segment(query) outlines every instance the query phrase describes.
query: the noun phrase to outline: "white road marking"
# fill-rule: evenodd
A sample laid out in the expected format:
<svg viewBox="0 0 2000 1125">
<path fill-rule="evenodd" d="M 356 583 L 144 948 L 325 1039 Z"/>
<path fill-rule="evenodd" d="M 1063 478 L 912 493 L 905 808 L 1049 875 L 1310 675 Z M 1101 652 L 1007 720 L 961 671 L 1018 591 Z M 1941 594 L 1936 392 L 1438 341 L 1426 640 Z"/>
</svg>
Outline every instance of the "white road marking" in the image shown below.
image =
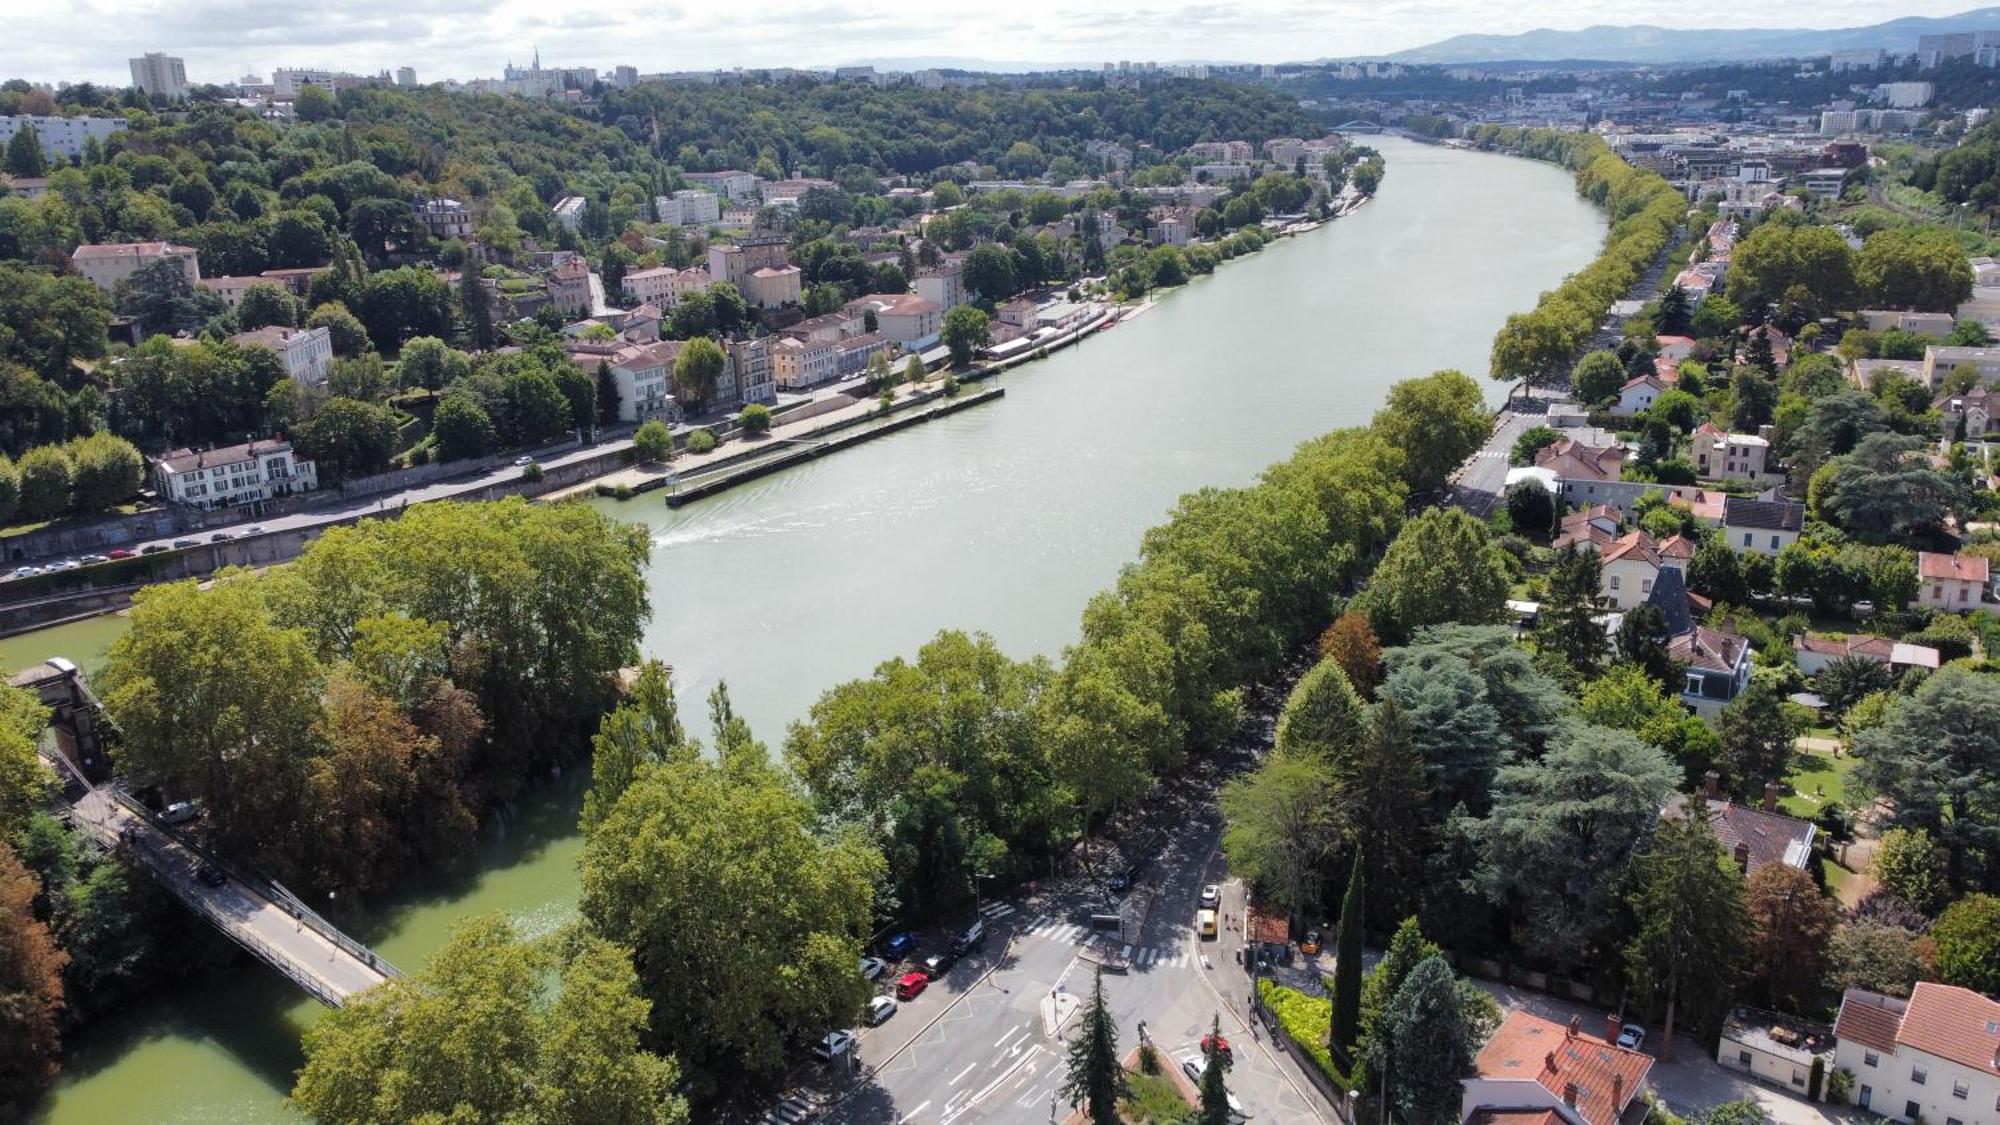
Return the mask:
<svg viewBox="0 0 2000 1125">
<path fill-rule="evenodd" d="M 1027 1037 L 1032 1027 L 1025 1026 L 1017 1029 L 1012 1029 L 995 1042 L 994 1047 L 1003 1048 L 1016 1039 Z"/>
<path fill-rule="evenodd" d="M 929 1100 L 926 1100 L 899 1120 L 899 1125 L 904 1125 L 925 1109 L 931 1104 Z"/>
<path fill-rule="evenodd" d="M 953 1078 L 948 1084 L 954 1086 L 975 1068 L 976 1063 L 970 1063 Z"/>
</svg>

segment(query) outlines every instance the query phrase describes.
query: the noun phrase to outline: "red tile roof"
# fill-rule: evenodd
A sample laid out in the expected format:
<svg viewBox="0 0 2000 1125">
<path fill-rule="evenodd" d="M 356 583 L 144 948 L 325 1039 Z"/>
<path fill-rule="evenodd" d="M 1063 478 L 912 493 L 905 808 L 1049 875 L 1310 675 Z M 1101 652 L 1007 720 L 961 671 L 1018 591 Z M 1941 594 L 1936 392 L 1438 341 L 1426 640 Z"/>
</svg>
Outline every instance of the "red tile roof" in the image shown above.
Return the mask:
<svg viewBox="0 0 2000 1125">
<path fill-rule="evenodd" d="M 1734 856 L 1739 845 L 1747 848 L 1747 870 L 1752 871 L 1768 864 L 1781 864 L 1803 869 L 1810 860 L 1817 826 L 1808 821 L 1721 799 L 1706 800 L 1710 826 L 1724 849 Z M 1661 812 L 1664 819 L 1686 817 L 1688 804 L 1695 799 L 1682 794 L 1674 794 Z"/>
<path fill-rule="evenodd" d="M 1966 988 L 1920 981 L 1915 987 L 1896 1034 L 1896 1042 L 1960 1064 L 1991 1077 L 2000 1077 L 2000 1003 Z"/>
<path fill-rule="evenodd" d="M 1619 538 L 1603 551 L 1602 562 L 1607 563 L 1629 558 L 1648 563 L 1656 568 L 1661 564 L 1656 542 L 1644 530 L 1635 530 Z"/>
<path fill-rule="evenodd" d="M 1466 1125 L 1565 1125 L 1562 1118 L 1556 1110 L 1526 1109 L 1481 1108 L 1467 1118 Z"/>
<path fill-rule="evenodd" d="M 1990 570 L 1989 560 L 1980 556 L 1920 552 L 1918 558 L 1920 574 L 1924 580 L 1952 580 L 1976 582 L 1983 584 L 1989 580 Z"/>
<path fill-rule="evenodd" d="M 1637 1094 L 1652 1066 L 1652 1058 L 1642 1053 L 1621 1048 L 1593 1036 L 1571 1033 L 1568 1027 L 1517 1009 L 1510 1014 L 1478 1055 L 1474 1066 L 1479 1077 L 1494 1080 L 1532 1080 L 1574 1107 L 1579 1117 L 1589 1125 L 1611 1125 Z M 1520 1119 L 1510 1117 L 1508 1125 L 1520 1125 Z"/>
<path fill-rule="evenodd" d="M 1896 1034 L 1906 1007 L 1907 1001 L 1859 989 L 1848 989 L 1844 995 L 1835 1025 L 1835 1035 L 1838 1040 L 1857 1042 L 1876 1051 L 1893 1052 L 1896 1048 Z"/>
</svg>

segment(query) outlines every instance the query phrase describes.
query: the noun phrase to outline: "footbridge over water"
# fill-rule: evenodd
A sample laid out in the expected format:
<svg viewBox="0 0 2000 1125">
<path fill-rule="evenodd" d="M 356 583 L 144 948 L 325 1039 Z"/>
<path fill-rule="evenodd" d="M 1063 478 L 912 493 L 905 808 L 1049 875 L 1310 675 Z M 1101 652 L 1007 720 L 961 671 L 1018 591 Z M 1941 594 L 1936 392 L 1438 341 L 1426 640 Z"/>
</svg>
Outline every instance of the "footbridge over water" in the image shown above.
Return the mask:
<svg viewBox="0 0 2000 1125">
<path fill-rule="evenodd" d="M 213 854 L 130 796 L 110 774 L 106 745 L 116 729 L 77 667 L 58 657 L 9 678 L 10 685 L 35 692 L 51 710 L 55 745 L 42 747 L 45 758 L 61 777 L 73 824 L 95 837 L 105 847 L 128 855 L 196 915 L 322 1002 L 337 1007 L 358 994 L 401 974 L 395 967 L 327 921 L 282 885 Z"/>
</svg>

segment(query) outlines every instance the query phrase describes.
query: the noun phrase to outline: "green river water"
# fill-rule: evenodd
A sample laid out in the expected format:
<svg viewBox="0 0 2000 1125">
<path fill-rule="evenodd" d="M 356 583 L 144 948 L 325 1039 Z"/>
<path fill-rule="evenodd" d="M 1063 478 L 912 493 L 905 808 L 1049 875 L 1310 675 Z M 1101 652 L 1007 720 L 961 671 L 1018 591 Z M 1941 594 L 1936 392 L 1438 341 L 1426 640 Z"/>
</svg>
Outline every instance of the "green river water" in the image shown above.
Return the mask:
<svg viewBox="0 0 2000 1125">
<path fill-rule="evenodd" d="M 986 629 L 1011 654 L 1057 653 L 1073 636 L 1080 609 L 1136 552 L 1140 534 L 1190 488 L 1241 484 L 1304 438 L 1369 419 L 1393 381 L 1450 366 L 1483 376 L 1490 338 L 1503 320 L 1592 258 L 1605 226 L 1560 170 L 1524 161 L 1377 138 L 1389 166 L 1379 197 L 1350 217 L 1225 267 L 1106 334 L 1002 377 L 1005 399 L 784 472 L 675 511 L 654 496 L 595 504 L 652 529 L 651 618 L 642 647 L 673 664 L 684 707 L 697 717 L 709 688 L 726 678 L 738 709 L 773 747 L 824 688 L 915 648 L 940 628 Z M 73 1035 L 63 1077 L 37 1120 L 59 1124 L 268 1122 L 292 1119 L 282 1102 L 299 1061 L 298 1036 L 320 1010 L 273 973 L 246 959 L 227 972 L 179 986 Z M 560 926 L 574 912 L 581 771 L 573 771 L 487 823 L 466 874 L 355 922 L 356 934 L 405 970 L 418 967 L 458 919 L 499 911 L 534 933 Z M 0 668 L 13 669 L 61 654 L 94 671 L 125 620 L 112 616 L 0 641 Z"/>
</svg>

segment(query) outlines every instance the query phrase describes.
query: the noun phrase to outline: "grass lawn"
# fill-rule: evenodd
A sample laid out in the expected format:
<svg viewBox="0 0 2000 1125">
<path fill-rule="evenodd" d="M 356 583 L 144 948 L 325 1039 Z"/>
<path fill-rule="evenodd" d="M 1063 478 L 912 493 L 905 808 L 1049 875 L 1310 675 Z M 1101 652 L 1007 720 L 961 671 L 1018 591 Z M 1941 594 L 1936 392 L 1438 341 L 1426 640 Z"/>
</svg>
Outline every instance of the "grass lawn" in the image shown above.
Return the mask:
<svg viewBox="0 0 2000 1125">
<path fill-rule="evenodd" d="M 1196 1110 L 1185 1101 L 1173 1081 L 1165 1076 L 1131 1072 L 1128 1076 L 1128 1095 L 1120 1107 L 1123 1120 L 1134 1125 L 1182 1125 L 1195 1119 Z M 1164 1056 L 1161 1065 L 1173 1065 Z"/>
<path fill-rule="evenodd" d="M 1847 778 L 1857 762 L 1852 755 L 1835 756 L 1816 752 L 1796 755 L 1792 771 L 1786 779 L 1793 792 L 1782 799 L 1780 805 L 1783 811 L 1795 816 L 1810 819 L 1817 815 L 1826 802 L 1835 801 L 1852 808 L 1846 793 Z"/>
</svg>

